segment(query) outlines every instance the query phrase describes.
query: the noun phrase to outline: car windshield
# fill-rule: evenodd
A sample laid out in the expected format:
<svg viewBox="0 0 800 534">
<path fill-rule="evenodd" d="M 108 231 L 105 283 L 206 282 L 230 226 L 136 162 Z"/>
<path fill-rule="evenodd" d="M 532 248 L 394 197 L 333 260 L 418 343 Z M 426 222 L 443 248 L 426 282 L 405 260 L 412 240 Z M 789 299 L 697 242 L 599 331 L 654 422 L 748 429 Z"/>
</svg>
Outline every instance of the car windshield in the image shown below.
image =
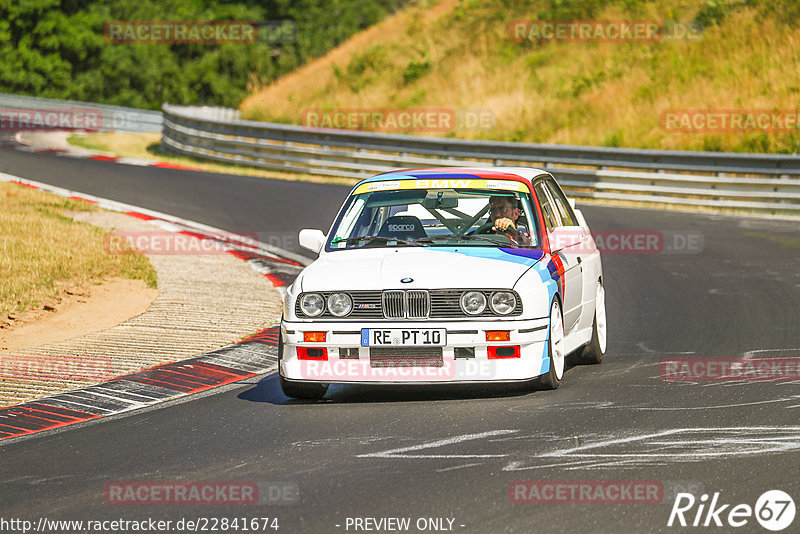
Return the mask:
<svg viewBox="0 0 800 534">
<path fill-rule="evenodd" d="M 521 190 L 527 187 L 519 182 L 503 182 L 506 187 L 458 187 L 442 188 L 424 187 L 429 180 L 403 181 L 366 183 L 356 188 L 341 211 L 332 230 L 326 247 L 327 251 L 367 247 L 421 246 L 426 247 L 465 246 L 539 248 L 537 219 L 528 215 L 532 213 L 530 194 Z M 510 219 L 509 227 L 502 229 L 495 225 L 502 218 Z M 486 184 L 487 180 L 463 180 L 467 185 Z"/>
</svg>

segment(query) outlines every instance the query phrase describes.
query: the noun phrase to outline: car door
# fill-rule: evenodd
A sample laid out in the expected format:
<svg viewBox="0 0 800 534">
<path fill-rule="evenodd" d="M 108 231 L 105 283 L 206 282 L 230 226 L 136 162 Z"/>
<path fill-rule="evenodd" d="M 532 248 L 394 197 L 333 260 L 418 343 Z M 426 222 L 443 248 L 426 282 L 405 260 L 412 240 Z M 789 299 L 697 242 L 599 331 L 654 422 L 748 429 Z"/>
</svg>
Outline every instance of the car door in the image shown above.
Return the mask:
<svg viewBox="0 0 800 534">
<path fill-rule="evenodd" d="M 574 330 L 578 323 L 582 312 L 583 286 L 579 249 L 575 244 L 580 243 L 580 234 L 576 234 L 574 226 L 577 222 L 572 218 L 562 219 L 562 213 L 547 184 L 552 179 L 548 177 L 537 182 L 534 186 L 535 193 L 542 209 L 551 249 L 551 253 L 560 257 L 564 268 L 564 283 L 562 299 L 563 307 L 564 330 L 566 335 Z"/>
<path fill-rule="evenodd" d="M 574 242 L 565 252 L 569 255 L 573 256 L 578 264 L 581 275 L 581 310 L 576 319 L 576 328 L 581 329 L 591 325 L 593 318 L 593 301 L 596 293 L 595 286 L 597 278 L 599 255 L 591 235 L 587 228 L 582 225 L 565 194 L 555 180 L 548 179 L 546 183 L 548 191 L 551 195 L 565 227 L 569 229 L 570 235 L 575 237 Z"/>
</svg>

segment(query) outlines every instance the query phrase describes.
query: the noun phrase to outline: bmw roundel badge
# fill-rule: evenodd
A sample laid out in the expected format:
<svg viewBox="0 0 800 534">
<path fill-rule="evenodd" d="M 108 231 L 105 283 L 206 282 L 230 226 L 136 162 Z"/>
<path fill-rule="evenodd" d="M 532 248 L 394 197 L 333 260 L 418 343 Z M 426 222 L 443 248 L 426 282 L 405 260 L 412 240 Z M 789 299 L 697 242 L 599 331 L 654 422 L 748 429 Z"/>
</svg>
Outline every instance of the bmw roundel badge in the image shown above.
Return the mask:
<svg viewBox="0 0 800 534">
<path fill-rule="evenodd" d="M 401 283 L 410 283 L 414 281 L 413 278 L 406 277 L 401 279 Z"/>
</svg>

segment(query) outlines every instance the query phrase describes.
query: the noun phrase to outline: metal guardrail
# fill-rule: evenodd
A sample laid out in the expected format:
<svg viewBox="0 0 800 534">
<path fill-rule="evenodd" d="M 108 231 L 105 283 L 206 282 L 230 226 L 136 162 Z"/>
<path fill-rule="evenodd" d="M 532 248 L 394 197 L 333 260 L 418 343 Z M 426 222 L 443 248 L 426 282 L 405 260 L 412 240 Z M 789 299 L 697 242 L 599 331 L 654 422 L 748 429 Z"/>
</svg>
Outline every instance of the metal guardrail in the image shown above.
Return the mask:
<svg viewBox="0 0 800 534">
<path fill-rule="evenodd" d="M 82 129 L 106 131 L 161 132 L 163 119 L 162 112 L 143 110 L 134 108 L 67 100 L 62 100 L 0 93 L 0 122 L 3 130 L 11 130 L 28 127 L 35 129 Z"/>
<path fill-rule="evenodd" d="M 162 146 L 168 151 L 204 159 L 284 171 L 352 178 L 357 179 L 401 167 L 442 166 L 491 167 L 501 165 L 539 166 L 553 173 L 572 196 L 663 204 L 716 207 L 800 214 L 800 156 L 786 155 L 646 150 L 453 139 L 382 134 L 347 130 L 331 130 L 241 120 L 237 109 L 163 105 L 164 113 L 125 107 L 0 93 L 0 120 L 4 126 L 11 120 L 18 120 L 20 111 L 57 111 L 93 112 L 101 117 L 100 129 L 110 131 L 157 132 L 163 129 Z"/>
<path fill-rule="evenodd" d="M 346 130 L 329 130 L 242 120 L 232 111 L 202 109 L 165 104 L 162 145 L 167 151 L 199 158 L 284 171 L 343 177 L 359 178 L 402 167 L 447 166 L 490 167 L 500 165 L 538 166 L 552 172 L 572 196 L 690 206 L 702 206 L 800 214 L 800 156 L 782 155 L 646 150 L 468 140 L 381 134 Z"/>
</svg>

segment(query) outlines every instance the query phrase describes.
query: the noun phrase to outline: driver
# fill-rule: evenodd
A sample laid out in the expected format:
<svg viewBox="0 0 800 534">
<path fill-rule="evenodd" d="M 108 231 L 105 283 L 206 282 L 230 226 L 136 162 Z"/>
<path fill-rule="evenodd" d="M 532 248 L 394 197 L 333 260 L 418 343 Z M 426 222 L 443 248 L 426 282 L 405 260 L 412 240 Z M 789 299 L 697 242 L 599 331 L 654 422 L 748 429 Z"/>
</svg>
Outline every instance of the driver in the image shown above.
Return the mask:
<svg viewBox="0 0 800 534">
<path fill-rule="evenodd" d="M 491 231 L 505 233 L 520 245 L 530 245 L 530 239 L 527 233 L 518 230 L 516 223 L 520 215 L 520 211 L 515 198 L 508 196 L 491 196 L 489 200 L 489 212 L 491 227 Z M 484 232 L 489 232 L 488 223 L 486 223 Z"/>
</svg>

